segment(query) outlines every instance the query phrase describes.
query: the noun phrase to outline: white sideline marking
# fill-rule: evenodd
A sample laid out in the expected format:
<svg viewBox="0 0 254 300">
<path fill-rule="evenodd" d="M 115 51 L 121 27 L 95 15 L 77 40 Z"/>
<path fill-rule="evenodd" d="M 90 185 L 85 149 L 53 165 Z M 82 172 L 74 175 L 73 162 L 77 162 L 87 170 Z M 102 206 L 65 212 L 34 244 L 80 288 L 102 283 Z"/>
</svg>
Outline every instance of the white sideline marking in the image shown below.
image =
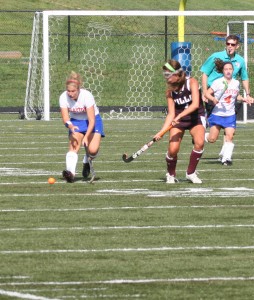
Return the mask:
<svg viewBox="0 0 254 300">
<path fill-rule="evenodd" d="M 26 294 L 21 293 L 17 292 L 10 291 L 0 290 L 0 295 L 11 296 L 9 297 L 14 297 L 22 299 L 37 300 L 59 300 L 55 298 L 53 299 L 54 298 L 49 298 L 37 296 L 29 294 L 26 293 Z"/>
<path fill-rule="evenodd" d="M 225 250 L 225 251 L 230 250 L 253 250 L 254 246 L 205 246 L 183 247 L 171 247 L 163 246 L 165 247 L 142 248 L 126 248 L 92 249 L 58 249 L 46 250 L 48 249 L 42 250 L 2 250 L 1 249 L 0 254 L 38 254 L 61 253 L 95 253 L 116 252 L 143 252 L 166 251 L 202 251 Z"/>
<path fill-rule="evenodd" d="M 194 209 L 210 209 L 231 208 L 237 208 L 235 209 L 244 208 L 254 208 L 254 204 L 252 205 L 197 205 L 183 206 L 179 205 L 179 206 L 175 205 L 163 206 L 134 206 L 120 207 L 116 207 L 86 208 L 55 208 L 57 209 L 52 208 L 40 209 L 0 209 L 0 213 L 3 212 L 5 213 L 8 212 L 58 212 L 80 211 L 91 211 L 112 210 L 122 210 L 143 209 Z"/>
<path fill-rule="evenodd" d="M 54 285 L 52 286 L 77 285 L 100 284 L 110 284 L 108 285 L 117 284 L 125 284 L 127 283 L 132 284 L 142 283 L 140 284 L 147 283 L 155 283 L 160 282 L 158 283 L 169 282 L 196 282 L 219 281 L 253 281 L 254 277 L 243 277 L 238 277 L 203 277 L 197 278 L 199 277 L 189 278 L 170 278 L 152 279 L 154 278 L 148 279 L 116 279 L 112 280 L 90 281 L 84 281 L 50 282 L 20 282 L 4 283 L 0 283 L 0 286 L 15 286 L 40 285 L 49 286 Z"/>
<path fill-rule="evenodd" d="M 75 193 L 75 197 L 82 196 L 103 196 L 107 195 L 116 196 L 122 196 L 143 195 L 147 197 L 158 197 L 177 198 L 198 197 L 202 196 L 203 198 L 216 197 L 222 197 L 220 198 L 229 197 L 236 197 L 241 198 L 254 196 L 254 189 L 248 188 L 236 187 L 234 188 L 215 188 L 217 189 L 209 188 L 179 188 L 176 190 L 156 191 L 147 189 L 106 189 L 98 190 L 94 192 L 84 193 Z M 49 193 L 47 194 L 0 194 L 0 197 L 12 197 L 10 198 L 19 197 L 52 197 L 70 196 L 74 195 L 65 193 L 64 194 L 56 193 Z"/>
<path fill-rule="evenodd" d="M 172 225 L 150 226 L 101 226 L 79 227 L 49 227 L 27 228 L 2 228 L 1 227 L 0 232 L 13 231 L 11 232 L 18 231 L 47 231 L 72 230 L 76 231 L 75 230 L 79 231 L 84 230 L 118 230 L 127 229 L 125 230 L 134 229 L 183 229 L 194 229 L 227 228 L 254 228 L 254 224 L 238 224 L 230 225 L 212 224 L 210 225 Z"/>
</svg>

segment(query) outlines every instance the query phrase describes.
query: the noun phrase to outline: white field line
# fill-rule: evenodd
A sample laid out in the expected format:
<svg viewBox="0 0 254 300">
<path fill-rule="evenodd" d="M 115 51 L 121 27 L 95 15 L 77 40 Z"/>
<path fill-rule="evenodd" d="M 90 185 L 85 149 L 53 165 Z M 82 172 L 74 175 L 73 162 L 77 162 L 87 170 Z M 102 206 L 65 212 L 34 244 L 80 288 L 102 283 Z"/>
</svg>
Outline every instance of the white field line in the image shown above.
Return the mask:
<svg viewBox="0 0 254 300">
<path fill-rule="evenodd" d="M 131 252 L 149 252 L 172 251 L 219 251 L 217 250 L 226 251 L 232 251 L 236 250 L 239 251 L 250 250 L 254 250 L 253 244 L 248 246 L 203 246 L 185 247 L 181 246 L 177 247 L 171 247 L 165 246 L 161 247 L 141 248 L 119 248 L 97 249 L 61 249 L 27 250 L 0 250 L 0 254 L 4 255 L 21 254 L 51 254 L 56 253 L 60 254 L 73 253 L 103 253 L 126 252 L 124 253 Z"/>
<path fill-rule="evenodd" d="M 25 279 L 30 278 L 30 276 L 0 276 L 0 279 Z"/>
<path fill-rule="evenodd" d="M 153 180 L 155 179 L 147 180 L 138 179 L 128 180 L 104 180 L 100 179 L 95 181 L 92 183 L 98 185 L 96 184 L 115 183 L 138 183 L 142 182 L 146 183 L 150 182 L 165 183 L 164 179 Z M 7 185 L 14 186 L 41 185 L 48 185 L 47 179 L 44 180 L 46 181 L 41 181 L 33 182 L 35 181 L 19 182 L 0 182 L 0 186 L 9 186 Z M 30 174 L 23 175 L 23 177 L 40 176 L 55 176 L 57 181 L 56 181 L 54 185 L 58 185 L 67 184 L 63 179 L 58 180 L 57 176 L 59 176 L 59 173 L 51 172 L 48 171 L 43 174 L 30 175 Z M 254 181 L 254 178 L 239 178 L 237 179 L 230 179 L 230 181 L 231 182 L 243 182 L 241 181 L 247 182 Z M 81 178 L 80 181 L 76 181 L 74 185 L 85 185 L 89 182 L 87 181 L 83 181 Z M 214 181 L 218 182 L 218 180 L 221 181 L 228 182 L 229 180 L 229 179 L 221 178 L 220 179 L 216 178 L 217 179 L 209 179 L 209 182 Z M 190 183 L 186 180 L 183 180 L 179 179 L 179 183 L 177 183 L 177 187 L 178 185 Z M 203 180 L 203 184 L 206 184 L 206 180 Z M 3 177 L 8 176 L 10 175 L 5 175 L 1 177 Z M 18 177 L 22 177 L 19 174 Z M 76 174 L 79 176 L 79 173 Z M 15 177 L 14 174 L 13 177 Z"/>
<path fill-rule="evenodd" d="M 89 281 L 78 281 L 56 282 L 51 282 L 53 281 L 45 282 L 20 282 L 4 283 L 0 283 L 0 286 L 30 286 L 28 285 L 35 286 L 65 286 L 65 285 L 69 286 L 86 285 L 101 284 L 105 285 L 122 284 L 127 284 L 160 283 L 165 283 L 170 282 L 174 283 L 183 282 L 199 282 L 222 281 L 253 281 L 254 277 L 244 277 L 210 277 L 178 278 L 170 278 L 152 279 L 154 278 L 149 279 L 145 278 L 146 279 L 117 279 L 111 280 Z"/>
<path fill-rule="evenodd" d="M 254 228 L 254 224 L 235 224 L 231 225 L 213 224 L 208 224 L 206 225 L 164 225 L 154 226 L 150 225 L 142 226 L 101 226 L 79 227 L 46 227 L 18 228 L 2 228 L 1 227 L 0 232 L 5 232 L 28 231 L 59 231 L 63 230 L 76 231 L 100 230 L 104 231 L 109 230 L 120 230 L 153 229 L 205 229 L 228 228 Z"/>
<path fill-rule="evenodd" d="M 38 296 L 33 295 L 25 293 L 26 294 L 17 292 L 2 290 L 0 288 L 0 295 L 6 296 L 13 297 L 21 299 L 32 300 L 59 300 L 55 298 L 53 299 L 54 298 L 49 298 Z"/>
<path fill-rule="evenodd" d="M 56 157 L 60 157 L 58 156 L 65 158 L 65 152 L 61 154 L 53 153 L 22 153 L 22 157 L 34 157 L 36 156 L 45 157 L 51 156 Z M 118 157 L 116 159 L 109 159 L 105 154 L 105 160 L 100 160 L 96 159 L 96 162 L 107 163 L 119 163 L 123 164 L 123 161 L 119 157 L 121 157 L 123 153 L 116 153 L 114 154 Z M 166 154 L 163 152 L 153 152 L 151 153 L 147 153 L 144 155 L 149 156 L 153 155 L 153 160 L 159 162 L 163 162 L 162 158 L 161 160 L 161 155 Z M 18 155 L 17 153 L 13 153 L 13 148 L 0 148 L 0 151 L 5 150 L 11 151 L 12 152 L 8 152 L 8 157 L 17 157 Z M 218 154 L 214 154 L 214 157 L 212 157 L 202 158 L 201 162 L 202 164 L 202 161 L 207 161 L 207 160 L 216 162 L 218 158 Z M 152 162 L 149 160 L 145 160 L 144 158 L 141 160 L 138 159 L 131 163 L 139 163 Z M 33 150 L 39 150 L 43 149 L 39 147 L 37 148 L 24 148 L 22 149 L 28 151 Z M 253 154 L 253 151 L 241 151 L 240 154 L 249 154 L 249 155 Z M 244 159 L 235 157 L 232 161 L 244 161 L 242 160 Z M 178 162 L 186 162 L 187 159 L 178 159 Z M 187 153 L 181 153 L 181 155 L 185 155 L 187 156 L 189 155 L 188 151 Z M 0 154 L 0 157 L 6 157 L 6 154 Z M 252 161 L 254 158 L 250 157 L 249 156 L 248 161 Z M 52 150 L 52 149 L 53 148 L 42 148 L 44 149 L 42 150 L 47 149 Z M 62 149 L 64 147 L 58 147 L 57 149 Z M 237 155 L 237 152 L 235 150 L 234 155 Z M 80 153 L 80 157 L 83 155 L 81 151 Z M 100 157 L 104 156 L 101 152 Z M 218 161 L 218 166 L 220 166 L 220 164 Z M 158 155 L 157 159 L 156 160 L 156 155 Z M 5 164 L 5 162 L 4 162 L 0 164 Z M 53 149 L 57 148 L 54 147 Z"/>
<path fill-rule="evenodd" d="M 12 177 L 19 176 L 19 177 L 26 176 L 41 176 L 51 174 L 57 175 L 62 177 L 61 172 L 63 171 L 53 171 L 41 169 L 36 169 L 17 167 L 18 165 L 22 166 L 22 165 L 26 166 L 29 162 L 25 162 L 21 163 L 3 163 L 3 165 L 8 165 L 11 167 L 0 167 L 0 177 L 9 176 L 14 176 Z M 163 174 L 166 173 L 162 170 L 158 170 L 140 169 L 136 170 L 125 169 L 113 170 L 97 170 L 99 174 L 130 173 L 136 174 L 143 173 L 141 174 L 148 173 L 154 173 Z M 218 169 L 213 169 L 209 170 L 199 169 L 198 172 L 201 173 L 228 173 L 229 168 L 222 168 Z M 229 179 L 232 180 L 254 180 L 251 174 L 252 170 L 248 170 L 250 178 L 241 178 Z M 50 162 L 31 162 L 30 160 L 29 164 L 33 164 L 42 166 L 44 164 L 48 165 Z M 230 168 L 230 172 L 246 172 L 246 169 L 239 169 Z M 126 180 L 123 179 L 118 181 L 121 182 L 125 181 L 128 182 L 134 181 L 132 180 Z M 152 181 L 146 179 L 133 180 L 135 181 Z M 64 162 L 54 162 L 54 164 L 60 164 L 64 166 Z M 185 173 L 186 169 L 180 169 L 177 171 Z M 99 180 L 99 182 L 106 182 L 111 180 Z M 230 180 L 227 178 L 221 178 L 219 180 Z M 155 181 L 166 181 L 164 180 L 160 180 L 152 179 Z M 218 180 L 218 177 L 214 179 L 208 179 L 211 180 Z M 77 176 L 81 173 L 77 172 Z M 185 179 L 182 181 L 186 181 Z M 144 161 L 141 162 L 144 163 Z"/>
<path fill-rule="evenodd" d="M 182 205 L 154 206 L 127 206 L 123 207 L 119 206 L 120 207 L 103 207 L 95 208 L 97 207 L 85 208 L 48 208 L 42 209 L 44 208 L 36 209 L 0 209 L 0 213 L 13 213 L 22 212 L 20 213 L 26 212 L 24 213 L 31 212 L 71 212 L 75 211 L 79 212 L 88 211 L 95 211 L 120 210 L 131 210 L 136 209 L 134 210 L 151 209 L 211 209 L 232 208 L 236 209 L 249 208 L 254 208 L 254 204 L 252 205 L 192 205 L 186 206 Z"/>
<path fill-rule="evenodd" d="M 248 188 L 237 187 L 233 188 L 220 188 L 216 189 L 210 188 L 192 188 L 180 188 L 176 190 L 161 191 L 157 191 L 146 189 L 107 189 L 97 190 L 93 192 L 75 193 L 75 197 L 94 196 L 103 196 L 107 195 L 116 196 L 125 196 L 142 195 L 147 197 L 162 198 L 160 197 L 175 198 L 201 197 L 205 198 L 216 197 L 224 198 L 226 197 L 237 198 L 254 197 L 254 189 Z M 25 198 L 34 197 L 32 198 L 39 197 L 41 198 L 46 197 L 68 197 L 73 196 L 73 193 L 55 193 L 51 193 L 43 194 L 22 194 L 17 193 L 9 194 L 0 194 L 0 198 L 8 198 L 27 197 Z M 53 186 L 50 187 L 53 188 Z"/>
</svg>

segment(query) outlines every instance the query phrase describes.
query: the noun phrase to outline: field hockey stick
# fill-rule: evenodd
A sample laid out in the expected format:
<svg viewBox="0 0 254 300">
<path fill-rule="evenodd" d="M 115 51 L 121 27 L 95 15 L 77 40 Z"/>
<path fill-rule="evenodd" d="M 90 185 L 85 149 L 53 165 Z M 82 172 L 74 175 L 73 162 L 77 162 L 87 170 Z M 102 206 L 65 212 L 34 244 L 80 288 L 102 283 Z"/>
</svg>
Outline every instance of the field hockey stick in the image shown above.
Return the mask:
<svg viewBox="0 0 254 300">
<path fill-rule="evenodd" d="M 85 146 L 86 155 L 88 159 L 89 167 L 90 167 L 91 179 L 87 182 L 89 183 L 93 183 L 93 182 L 95 179 L 96 174 L 94 169 L 93 167 L 93 163 L 91 157 L 90 158 L 89 153 L 87 147 Z"/>
<path fill-rule="evenodd" d="M 220 95 L 217 99 L 220 100 L 224 94 L 228 87 L 228 82 L 225 80 L 223 81 L 224 87 Z"/>
<path fill-rule="evenodd" d="M 124 162 L 128 163 L 132 161 L 139 156 L 149 148 L 151 147 L 156 140 L 154 137 L 152 140 L 147 143 L 141 148 L 136 152 L 134 153 L 129 157 L 128 156 L 125 152 L 125 154 L 123 154 L 122 158 Z M 169 131 L 173 126 L 172 123 L 170 126 L 163 131 L 160 135 L 160 137 L 163 137 L 165 133 Z"/>
<path fill-rule="evenodd" d="M 210 105 L 207 103 L 206 102 L 206 106 L 207 118 L 209 118 L 209 117 L 212 113 L 213 110 L 216 105 L 217 104 L 212 103 L 214 104 Z M 220 100 L 224 94 L 228 87 L 228 84 L 226 80 L 223 81 L 224 87 L 221 93 L 217 99 L 219 102 Z"/>
</svg>

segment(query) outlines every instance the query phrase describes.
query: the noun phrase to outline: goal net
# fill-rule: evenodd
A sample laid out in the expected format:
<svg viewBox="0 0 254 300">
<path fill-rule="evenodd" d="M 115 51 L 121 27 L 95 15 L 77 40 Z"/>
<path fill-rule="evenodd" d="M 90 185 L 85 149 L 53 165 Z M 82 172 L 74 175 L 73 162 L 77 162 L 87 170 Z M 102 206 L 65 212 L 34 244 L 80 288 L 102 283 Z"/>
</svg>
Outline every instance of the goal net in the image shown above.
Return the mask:
<svg viewBox="0 0 254 300">
<path fill-rule="evenodd" d="M 225 46 L 225 36 L 227 31 L 232 32 L 233 28 L 227 29 L 229 22 L 239 21 L 243 22 L 247 17 L 254 20 L 253 13 L 249 12 L 226 12 L 216 12 L 132 11 L 45 11 L 35 13 L 34 19 L 26 93 L 24 111 L 26 119 L 40 119 L 49 120 L 51 111 L 59 111 L 58 99 L 60 94 L 65 90 L 65 81 L 72 69 L 82 75 L 84 88 L 92 92 L 104 118 L 150 118 L 160 115 L 166 105 L 165 92 L 165 82 L 162 76 L 162 66 L 168 58 L 172 56 L 172 45 L 179 40 L 178 30 L 179 24 L 179 16 L 185 16 L 184 38 L 191 48 L 186 48 L 179 43 L 179 47 L 174 50 L 175 55 L 180 58 L 182 66 L 201 82 L 201 75 L 200 68 L 206 58 L 214 52 L 223 50 Z M 236 29 L 237 34 L 242 34 L 245 30 L 243 25 Z M 252 58 L 248 62 L 249 71 L 251 71 Z M 252 108 L 248 108 L 248 116 L 251 116 Z M 224 37 L 216 33 L 225 32 Z M 249 43 L 247 52 L 251 50 Z M 245 114 L 238 117 L 243 119 Z"/>
<path fill-rule="evenodd" d="M 254 59 L 253 61 L 254 53 L 254 21 L 230 21 L 227 25 L 227 34 L 233 34 L 238 36 L 240 40 L 240 46 L 237 52 L 244 57 L 248 70 L 250 81 L 252 80 L 254 73 L 253 65 Z M 238 120 L 244 120 L 245 122 L 250 121 L 254 121 L 254 112 L 253 108 L 247 106 L 246 102 L 238 112 L 237 116 Z M 254 91 L 251 88 L 252 96 Z M 243 95 L 243 90 L 242 93 Z"/>
</svg>

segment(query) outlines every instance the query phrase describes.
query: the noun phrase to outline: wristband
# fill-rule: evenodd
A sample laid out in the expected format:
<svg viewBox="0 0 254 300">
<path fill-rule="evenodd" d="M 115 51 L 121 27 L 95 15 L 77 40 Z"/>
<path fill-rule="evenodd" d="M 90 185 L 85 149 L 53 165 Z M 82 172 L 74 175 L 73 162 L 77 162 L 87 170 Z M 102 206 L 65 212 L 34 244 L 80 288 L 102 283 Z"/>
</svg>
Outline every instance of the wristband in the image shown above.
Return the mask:
<svg viewBox="0 0 254 300">
<path fill-rule="evenodd" d="M 65 127 L 67 127 L 68 128 L 70 124 L 71 126 L 72 122 L 70 120 L 65 123 Z"/>
</svg>

